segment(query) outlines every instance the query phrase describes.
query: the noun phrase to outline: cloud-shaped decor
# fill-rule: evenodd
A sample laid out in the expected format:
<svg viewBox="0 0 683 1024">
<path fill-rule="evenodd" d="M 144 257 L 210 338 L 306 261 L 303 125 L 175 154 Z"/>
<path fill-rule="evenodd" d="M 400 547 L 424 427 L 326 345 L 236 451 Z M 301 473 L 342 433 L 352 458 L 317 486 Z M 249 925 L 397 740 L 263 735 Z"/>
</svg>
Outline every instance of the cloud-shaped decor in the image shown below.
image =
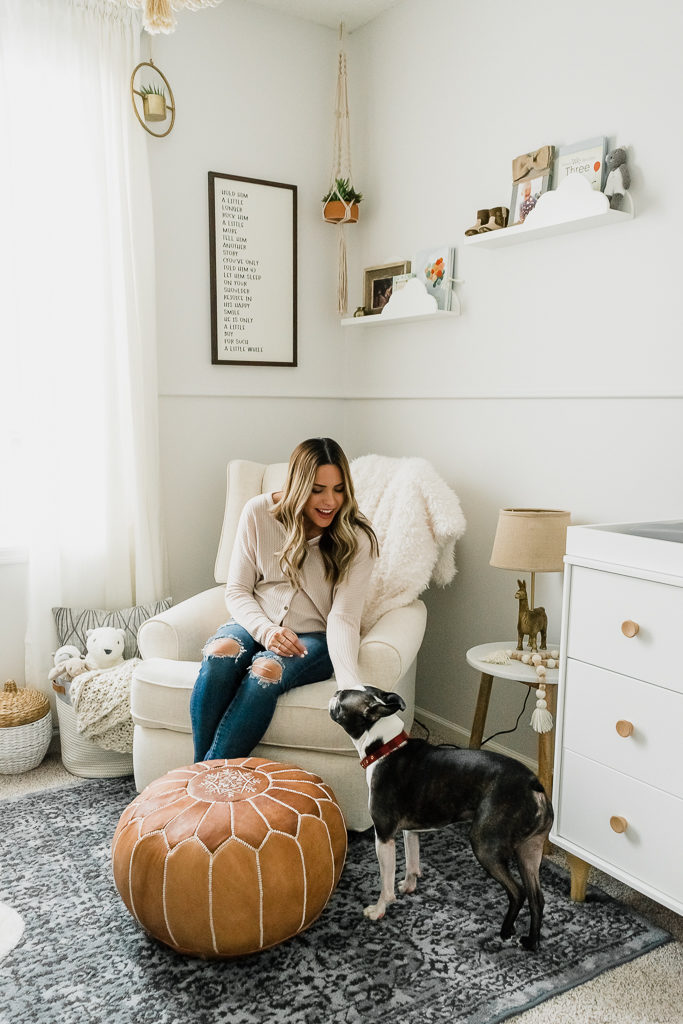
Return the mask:
<svg viewBox="0 0 683 1024">
<path fill-rule="evenodd" d="M 380 315 L 384 318 L 400 317 L 429 314 L 435 312 L 438 307 L 436 299 L 428 294 L 426 288 L 422 282 L 416 278 L 410 278 L 400 290 L 394 291 Z"/>
<path fill-rule="evenodd" d="M 524 228 L 536 228 L 602 214 L 609 210 L 609 199 L 601 192 L 593 190 L 586 178 L 578 173 L 563 180 L 557 189 L 542 194 L 533 209 L 524 220 Z"/>
</svg>

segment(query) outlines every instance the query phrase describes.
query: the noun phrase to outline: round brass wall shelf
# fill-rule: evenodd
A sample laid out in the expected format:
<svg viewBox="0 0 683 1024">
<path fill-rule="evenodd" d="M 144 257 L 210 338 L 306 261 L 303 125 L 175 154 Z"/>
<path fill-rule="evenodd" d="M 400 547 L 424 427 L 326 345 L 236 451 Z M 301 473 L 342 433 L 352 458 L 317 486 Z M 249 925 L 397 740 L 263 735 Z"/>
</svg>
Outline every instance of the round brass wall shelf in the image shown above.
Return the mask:
<svg viewBox="0 0 683 1024">
<path fill-rule="evenodd" d="M 139 63 L 132 73 L 130 83 L 132 104 L 136 115 L 143 128 L 156 138 L 162 138 L 168 135 L 174 126 L 175 116 L 175 102 L 172 90 L 167 78 L 151 60 Z M 160 82 L 153 80 L 143 83 L 139 88 L 135 88 L 135 77 L 142 68 L 150 68 L 155 76 L 159 76 Z M 148 127 L 148 123 L 162 122 L 166 124 L 170 113 L 170 122 L 164 131 L 157 132 Z M 168 98 L 165 91 L 168 90 Z"/>
</svg>

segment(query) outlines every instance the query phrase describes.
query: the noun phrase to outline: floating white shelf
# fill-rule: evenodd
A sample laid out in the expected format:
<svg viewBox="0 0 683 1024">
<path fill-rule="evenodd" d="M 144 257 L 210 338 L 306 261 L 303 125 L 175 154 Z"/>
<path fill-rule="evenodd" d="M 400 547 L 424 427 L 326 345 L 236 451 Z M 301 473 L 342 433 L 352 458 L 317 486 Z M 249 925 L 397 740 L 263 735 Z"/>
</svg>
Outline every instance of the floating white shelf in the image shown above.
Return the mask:
<svg viewBox="0 0 683 1024">
<path fill-rule="evenodd" d="M 539 238 L 585 230 L 610 224 L 614 224 L 632 219 L 633 211 L 608 209 L 606 212 L 548 224 L 542 224 L 537 227 L 521 224 L 476 235 L 464 237 L 464 246 L 478 246 L 484 248 L 498 248 L 532 241 Z"/>
<path fill-rule="evenodd" d="M 457 317 L 461 314 L 456 310 L 450 311 L 438 310 L 432 313 L 385 317 L 380 314 L 346 318 L 340 319 L 341 327 L 384 326 L 398 323 L 434 321 Z"/>
</svg>

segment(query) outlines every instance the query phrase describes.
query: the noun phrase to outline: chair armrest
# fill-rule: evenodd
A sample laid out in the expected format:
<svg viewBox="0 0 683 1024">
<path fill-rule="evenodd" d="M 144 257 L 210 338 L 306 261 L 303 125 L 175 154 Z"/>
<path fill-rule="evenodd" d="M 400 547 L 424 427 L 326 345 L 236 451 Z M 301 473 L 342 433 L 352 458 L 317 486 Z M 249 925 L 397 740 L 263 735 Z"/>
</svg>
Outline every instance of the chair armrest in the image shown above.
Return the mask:
<svg viewBox="0 0 683 1024">
<path fill-rule="evenodd" d="M 145 621 L 138 630 L 138 646 L 143 659 L 156 657 L 179 661 L 201 661 L 203 647 L 216 628 L 229 619 L 224 595 L 226 588 L 222 585 L 196 595 Z"/>
<path fill-rule="evenodd" d="M 386 612 L 361 640 L 358 661 L 359 673 L 363 683 L 387 690 L 393 689 L 415 660 L 423 639 L 426 626 L 426 607 L 422 601 L 416 600 L 409 605 Z"/>
</svg>

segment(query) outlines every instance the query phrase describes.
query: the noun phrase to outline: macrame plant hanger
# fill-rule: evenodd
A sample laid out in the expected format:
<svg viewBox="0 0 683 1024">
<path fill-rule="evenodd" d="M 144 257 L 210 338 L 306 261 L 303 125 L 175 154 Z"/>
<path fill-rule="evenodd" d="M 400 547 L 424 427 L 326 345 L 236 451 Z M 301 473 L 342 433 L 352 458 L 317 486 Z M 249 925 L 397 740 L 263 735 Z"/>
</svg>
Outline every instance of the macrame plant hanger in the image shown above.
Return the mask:
<svg viewBox="0 0 683 1024">
<path fill-rule="evenodd" d="M 338 58 L 338 71 L 335 110 L 335 123 L 333 157 L 333 163 L 328 192 L 332 200 L 339 199 L 344 209 L 343 217 L 337 221 L 338 241 L 338 279 L 337 312 L 341 314 L 347 312 L 348 300 L 347 263 L 344 225 L 352 220 L 352 202 L 348 202 L 341 194 L 338 185 L 339 180 L 346 181 L 353 189 L 350 140 L 350 125 L 348 97 L 347 59 L 343 47 L 344 26 L 341 22 L 339 29 L 340 48 Z M 325 219 L 325 206 L 323 206 L 323 218 Z"/>
</svg>

